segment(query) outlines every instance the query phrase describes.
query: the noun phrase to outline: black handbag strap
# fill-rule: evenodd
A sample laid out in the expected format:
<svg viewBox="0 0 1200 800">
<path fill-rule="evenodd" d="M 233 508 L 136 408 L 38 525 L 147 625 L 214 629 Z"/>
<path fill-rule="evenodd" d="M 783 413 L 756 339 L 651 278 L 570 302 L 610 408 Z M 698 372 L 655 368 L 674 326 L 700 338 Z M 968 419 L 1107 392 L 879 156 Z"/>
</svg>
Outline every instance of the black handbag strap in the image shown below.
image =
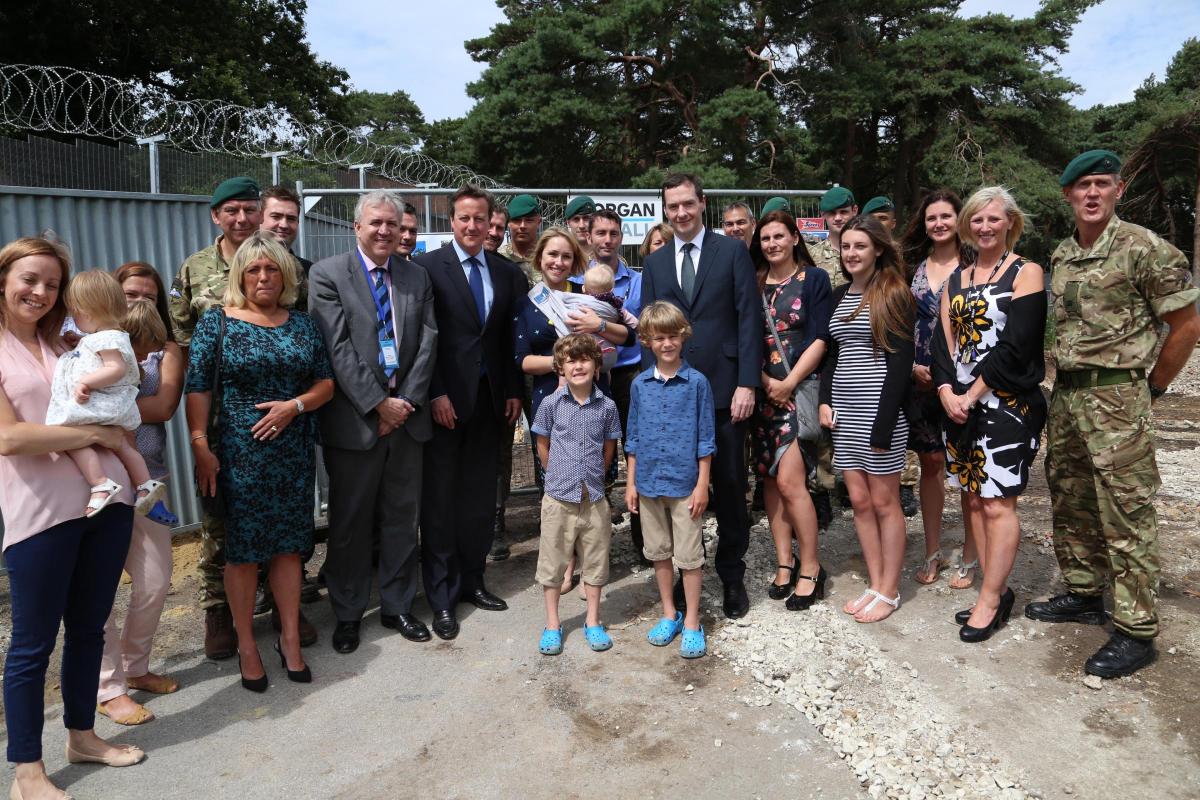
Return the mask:
<svg viewBox="0 0 1200 800">
<path fill-rule="evenodd" d="M 780 356 L 786 372 L 789 376 L 792 369 L 791 363 L 784 349 L 776 327 L 773 323 L 769 307 L 766 300 L 764 286 L 764 292 L 760 292 L 760 300 L 762 304 L 764 312 L 764 319 L 765 325 L 771 335 L 772 340 L 776 350 Z"/>
<path fill-rule="evenodd" d="M 219 308 L 219 330 L 214 357 L 212 375 L 212 396 L 210 404 L 208 419 L 208 429 L 212 429 L 219 414 L 221 371 L 222 366 L 223 346 L 226 330 L 226 316 L 224 310 Z"/>
</svg>

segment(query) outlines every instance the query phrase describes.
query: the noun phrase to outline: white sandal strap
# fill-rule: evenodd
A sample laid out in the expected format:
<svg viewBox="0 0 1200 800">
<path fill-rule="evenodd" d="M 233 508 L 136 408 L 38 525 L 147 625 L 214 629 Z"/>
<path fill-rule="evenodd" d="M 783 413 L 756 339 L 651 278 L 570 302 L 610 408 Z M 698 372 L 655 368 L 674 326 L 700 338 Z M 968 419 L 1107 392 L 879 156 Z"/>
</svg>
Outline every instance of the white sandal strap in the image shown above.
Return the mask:
<svg viewBox="0 0 1200 800">
<path fill-rule="evenodd" d="M 859 613 L 867 612 L 874 607 L 877 603 L 881 601 L 890 606 L 894 609 L 898 609 L 900 602 L 900 598 L 899 594 L 893 599 L 886 596 L 872 589 L 868 589 L 865 594 L 873 596 L 871 602 L 861 609 Z"/>
<path fill-rule="evenodd" d="M 960 579 L 966 577 L 967 571 L 979 568 L 979 563 L 978 558 L 970 562 L 964 563 L 960 560 L 956 567 L 957 571 L 957 575 Z"/>
<path fill-rule="evenodd" d="M 936 562 L 944 563 L 945 561 L 943 554 L 940 550 L 937 550 L 926 559 L 924 563 L 927 567 Z"/>
</svg>

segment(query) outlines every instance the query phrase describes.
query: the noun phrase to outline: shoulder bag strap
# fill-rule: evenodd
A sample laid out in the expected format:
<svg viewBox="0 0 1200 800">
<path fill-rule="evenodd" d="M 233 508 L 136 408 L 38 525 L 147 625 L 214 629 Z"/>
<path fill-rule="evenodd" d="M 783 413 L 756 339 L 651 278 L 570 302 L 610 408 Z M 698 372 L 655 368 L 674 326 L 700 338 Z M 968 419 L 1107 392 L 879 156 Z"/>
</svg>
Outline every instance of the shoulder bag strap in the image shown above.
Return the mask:
<svg viewBox="0 0 1200 800">
<path fill-rule="evenodd" d="M 212 394 L 209 411 L 208 426 L 210 430 L 214 427 L 220 411 L 221 385 L 221 372 L 223 348 L 223 342 L 226 332 L 226 316 L 223 309 L 219 309 L 219 329 L 213 363 L 212 376 Z"/>
</svg>

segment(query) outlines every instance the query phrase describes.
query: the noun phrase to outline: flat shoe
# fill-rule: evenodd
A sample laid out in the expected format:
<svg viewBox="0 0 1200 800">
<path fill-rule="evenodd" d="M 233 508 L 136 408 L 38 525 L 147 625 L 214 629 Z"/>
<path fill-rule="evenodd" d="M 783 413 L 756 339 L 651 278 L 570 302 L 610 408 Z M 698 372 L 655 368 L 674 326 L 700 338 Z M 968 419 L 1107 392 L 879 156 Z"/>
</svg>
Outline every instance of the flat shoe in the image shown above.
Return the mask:
<svg viewBox="0 0 1200 800">
<path fill-rule="evenodd" d="M 135 726 L 143 724 L 155 719 L 155 715 L 148 708 L 138 703 L 136 710 L 127 716 L 121 717 L 117 717 L 110 713 L 103 703 L 97 703 L 97 713 L 103 716 L 107 717 L 115 723 L 126 726 Z"/>
<path fill-rule="evenodd" d="M 603 624 L 599 624 L 594 626 L 585 626 L 584 631 L 587 642 L 589 646 L 593 651 L 602 652 L 610 649 L 613 645 L 612 639 L 605 630 Z"/>
<path fill-rule="evenodd" d="M 703 626 L 698 630 L 692 630 L 685 627 L 684 626 L 681 639 L 680 656 L 686 659 L 690 659 L 702 657 L 706 654 L 706 643 Z"/>
<path fill-rule="evenodd" d="M 658 647 L 669 645 L 683 629 L 683 613 L 678 611 L 673 618 L 664 617 L 647 633 L 647 638 L 650 644 Z"/>
<path fill-rule="evenodd" d="M 149 674 L 126 679 L 127 686 L 132 689 L 149 692 L 155 694 L 168 694 L 176 692 L 179 688 L 179 682 L 166 676 Z"/>
<path fill-rule="evenodd" d="M 10 789 L 10 800 L 24 800 L 24 797 L 15 778 Z M 60 796 L 59 800 L 74 800 L 73 795 L 68 794 L 60 790 Z"/>
<path fill-rule="evenodd" d="M 544 655 L 559 655 L 562 651 L 562 627 L 554 629 L 544 628 L 539 641 L 539 652 Z"/>
<path fill-rule="evenodd" d="M 98 763 L 114 767 L 123 767 L 137 764 L 145 758 L 145 753 L 135 745 L 123 745 L 117 746 L 117 754 L 103 757 L 91 755 L 74 750 L 68 741 L 65 750 L 67 761 L 72 764 L 83 763 Z"/>
</svg>

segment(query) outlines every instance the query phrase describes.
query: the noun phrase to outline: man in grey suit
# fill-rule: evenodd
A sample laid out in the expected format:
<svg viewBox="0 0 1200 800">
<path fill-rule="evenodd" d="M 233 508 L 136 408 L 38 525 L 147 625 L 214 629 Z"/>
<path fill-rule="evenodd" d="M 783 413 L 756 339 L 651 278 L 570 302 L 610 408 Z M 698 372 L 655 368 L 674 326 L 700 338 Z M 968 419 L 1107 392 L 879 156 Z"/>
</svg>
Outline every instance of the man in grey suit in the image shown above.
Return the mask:
<svg viewBox="0 0 1200 800">
<path fill-rule="evenodd" d="M 432 437 L 428 392 L 436 354 L 437 332 L 431 283 L 424 268 L 392 256 L 398 238 L 405 204 L 393 193 L 376 189 L 361 196 L 355 210 L 356 250 L 317 262 L 310 271 L 310 309 L 325 338 L 336 378 L 335 396 L 319 413 L 325 464 L 330 477 L 328 551 L 323 571 L 337 623 L 332 639 L 335 651 L 352 653 L 359 645 L 359 626 L 370 596 L 373 538 L 379 541 L 378 581 L 381 600 L 381 623 L 413 641 L 429 641 L 429 629 L 410 612 L 417 585 L 419 512 L 422 489 L 423 444 Z"/>
</svg>

